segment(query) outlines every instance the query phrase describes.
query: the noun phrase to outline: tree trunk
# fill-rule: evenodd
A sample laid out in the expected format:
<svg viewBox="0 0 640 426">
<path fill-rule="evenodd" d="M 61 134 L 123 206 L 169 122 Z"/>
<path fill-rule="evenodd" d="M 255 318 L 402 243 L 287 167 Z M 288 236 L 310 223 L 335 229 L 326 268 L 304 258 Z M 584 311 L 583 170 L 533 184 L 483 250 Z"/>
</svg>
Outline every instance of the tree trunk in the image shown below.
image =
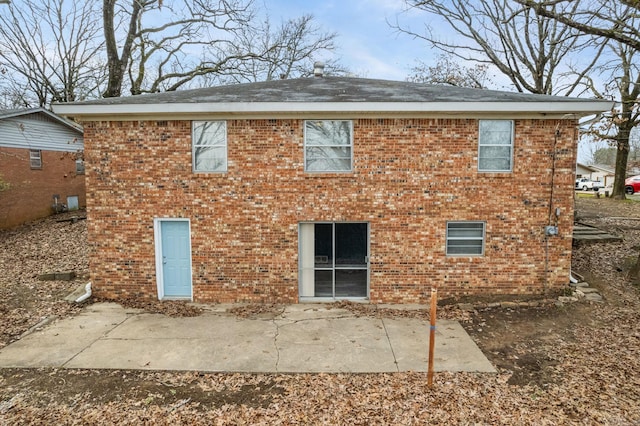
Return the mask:
<svg viewBox="0 0 640 426">
<path fill-rule="evenodd" d="M 105 36 L 105 43 L 107 52 L 108 70 L 108 76 L 107 87 L 103 95 L 104 98 L 121 96 L 123 83 L 127 66 L 130 59 L 132 44 L 138 30 L 138 17 L 143 6 L 141 1 L 137 0 L 132 0 L 130 21 L 123 47 L 119 55 L 116 38 L 114 22 L 114 11 L 116 0 L 103 0 L 103 24 Z"/>
<path fill-rule="evenodd" d="M 612 198 L 620 200 L 625 199 L 625 186 L 626 172 L 630 146 L 629 143 L 630 129 L 618 128 L 617 144 L 617 148 L 614 183 Z"/>
<path fill-rule="evenodd" d="M 102 97 L 119 97 L 121 93 L 122 82 L 123 78 L 122 64 L 119 57 L 115 35 L 114 18 L 114 14 L 115 0 L 104 0 L 103 5 L 103 25 L 105 38 L 105 42 L 107 54 L 108 74 L 108 78 L 107 87 Z"/>
</svg>

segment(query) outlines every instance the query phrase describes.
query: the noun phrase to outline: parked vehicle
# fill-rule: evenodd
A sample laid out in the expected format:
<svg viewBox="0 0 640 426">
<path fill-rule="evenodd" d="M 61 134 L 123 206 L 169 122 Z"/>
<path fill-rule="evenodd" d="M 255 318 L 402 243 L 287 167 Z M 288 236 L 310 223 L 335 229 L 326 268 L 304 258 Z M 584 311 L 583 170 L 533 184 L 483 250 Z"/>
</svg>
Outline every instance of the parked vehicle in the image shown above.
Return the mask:
<svg viewBox="0 0 640 426">
<path fill-rule="evenodd" d="M 630 194 L 631 195 L 637 192 L 640 192 L 640 175 L 630 177 L 625 180 L 625 190 L 626 194 Z"/>
<path fill-rule="evenodd" d="M 603 188 L 603 183 L 598 181 L 591 181 L 590 179 L 586 178 L 578 178 L 580 179 L 576 179 L 575 189 L 581 189 L 585 191 L 591 190 L 598 191 L 602 186 Z"/>
</svg>

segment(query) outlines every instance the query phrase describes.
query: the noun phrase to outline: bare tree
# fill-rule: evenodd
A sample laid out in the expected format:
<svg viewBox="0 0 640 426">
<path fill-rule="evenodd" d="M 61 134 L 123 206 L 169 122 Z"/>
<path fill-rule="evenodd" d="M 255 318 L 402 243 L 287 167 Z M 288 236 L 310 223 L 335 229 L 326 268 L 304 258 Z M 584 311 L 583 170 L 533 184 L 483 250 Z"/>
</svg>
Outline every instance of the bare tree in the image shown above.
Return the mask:
<svg viewBox="0 0 640 426">
<path fill-rule="evenodd" d="M 120 97 L 126 70 L 129 64 L 133 41 L 138 31 L 138 16 L 141 12 L 143 5 L 140 1 L 132 0 L 128 25 L 122 45 L 121 52 L 118 48 L 118 41 L 116 31 L 117 27 L 115 7 L 117 0 L 103 0 L 103 8 L 102 12 L 103 20 L 103 29 L 107 56 L 108 76 L 107 86 L 103 96 L 106 97 Z"/>
<path fill-rule="evenodd" d="M 334 50 L 335 34 L 322 32 L 313 22 L 313 17 L 309 15 L 287 21 L 274 30 L 268 20 L 258 26 L 253 25 L 256 14 L 251 0 L 225 0 L 165 1 L 161 4 L 154 0 L 132 0 L 125 6 L 116 0 L 104 0 L 104 26 L 109 69 L 109 82 L 104 97 L 120 96 L 124 87 L 128 87 L 132 94 L 176 90 L 183 87 L 194 87 L 221 83 L 265 80 L 302 75 L 302 69 L 311 70 L 312 59 L 322 53 Z M 335 69 L 339 69 L 337 64 L 329 63 Z"/>
<path fill-rule="evenodd" d="M 599 66 L 598 70 L 606 83 L 601 93 L 595 92 L 601 97 L 605 98 L 618 99 L 620 103 L 619 107 L 611 111 L 604 122 L 599 123 L 596 127 L 589 132 L 602 140 L 611 140 L 616 147 L 615 174 L 613 192 L 612 197 L 619 199 L 625 199 L 625 184 L 626 172 L 631 146 L 630 142 L 633 129 L 640 124 L 640 68 L 638 60 L 639 51 L 621 43 L 610 43 L 611 49 L 614 54 L 613 58 Z"/>
<path fill-rule="evenodd" d="M 313 71 L 313 64 L 319 57 L 336 49 L 335 40 L 338 34 L 325 32 L 313 22 L 313 15 L 305 15 L 285 21 L 274 28 L 268 17 L 258 28 L 246 27 L 240 32 L 229 53 L 241 60 L 236 60 L 229 74 L 225 78 L 230 81 L 239 82 L 249 82 L 310 76 Z M 327 61 L 325 68 L 327 74 L 343 74 L 348 71 L 335 61 Z M 242 52 L 253 52 L 250 57 L 243 56 Z"/>
<path fill-rule="evenodd" d="M 237 32 L 249 25 L 253 16 L 251 1 L 235 0 L 206 0 L 180 1 L 132 0 L 126 5 L 119 4 L 118 0 L 103 0 L 103 19 L 108 61 L 109 80 L 104 97 L 120 96 L 126 84 L 125 77 L 129 76 L 128 86 L 132 94 L 175 90 L 198 77 L 209 74 L 224 74 L 236 57 L 220 54 L 227 51 Z"/>
<path fill-rule="evenodd" d="M 179 88 L 224 82 L 254 80 L 297 75 L 317 55 L 333 50 L 335 34 L 321 32 L 309 16 L 288 21 L 274 31 L 268 26 L 254 26 L 256 11 L 251 0 L 88 0 L 81 2 L 66 0 L 35 0 L 8 4 L 8 12 L 0 17 L 0 107 L 46 106 L 52 102 L 76 101 L 88 98 L 119 96 L 128 91 L 133 94 L 175 90 Z"/>
<path fill-rule="evenodd" d="M 513 0 L 521 5 L 533 10 L 539 15 L 552 19 L 586 34 L 590 34 L 619 42 L 636 50 L 640 50 L 640 27 L 638 27 L 636 18 L 640 10 L 640 0 L 618 0 L 612 1 L 590 0 L 545 0 L 541 1 L 529 0 Z"/>
<path fill-rule="evenodd" d="M 594 66 L 603 48 L 602 43 L 595 47 L 592 39 L 583 36 L 577 31 L 554 20 L 539 15 L 508 0 L 481 0 L 473 2 L 462 0 L 406 0 L 407 5 L 439 17 L 445 21 L 453 31 L 458 40 L 454 41 L 442 39 L 429 28 L 423 34 L 396 24 L 395 28 L 414 37 L 422 39 L 445 54 L 466 61 L 494 65 L 507 77 L 518 91 L 542 94 L 573 94 L 582 88 L 580 84 L 583 78 Z M 591 48 L 587 59 L 580 64 L 575 54 L 587 47 Z"/>
<path fill-rule="evenodd" d="M 609 43 L 616 59 L 606 63 L 602 67 L 609 82 L 602 93 L 620 101 L 620 108 L 613 111 L 605 125 L 605 131 L 598 134 L 601 138 L 613 140 L 617 149 L 613 198 L 625 199 L 624 184 L 630 149 L 630 138 L 632 131 L 639 123 L 640 70 L 638 68 L 638 55 L 640 51 L 640 4 L 639 0 L 605 1 L 583 0 L 545 0 L 541 1 L 525 0 L 514 0 L 528 10 L 533 10 L 540 15 L 556 21 L 573 28 L 583 33 L 597 36 Z"/>
<path fill-rule="evenodd" d="M 470 67 L 463 66 L 452 58 L 443 54 L 438 57 L 435 65 L 429 65 L 421 61 L 418 65 L 412 68 L 412 73 L 408 78 L 409 81 L 432 84 L 439 84 L 462 87 L 478 88 L 482 89 L 487 88 L 488 71 L 489 65 L 477 63 Z"/>
<path fill-rule="evenodd" d="M 13 106 L 45 106 L 54 101 L 61 102 L 79 100 L 94 96 L 103 81 L 99 56 L 103 44 L 100 38 L 101 24 L 96 18 L 98 3 L 94 0 L 79 2 L 64 0 L 42 0 L 29 2 L 10 3 L 0 17 L 0 69 L 4 77 L 3 92 Z"/>
</svg>

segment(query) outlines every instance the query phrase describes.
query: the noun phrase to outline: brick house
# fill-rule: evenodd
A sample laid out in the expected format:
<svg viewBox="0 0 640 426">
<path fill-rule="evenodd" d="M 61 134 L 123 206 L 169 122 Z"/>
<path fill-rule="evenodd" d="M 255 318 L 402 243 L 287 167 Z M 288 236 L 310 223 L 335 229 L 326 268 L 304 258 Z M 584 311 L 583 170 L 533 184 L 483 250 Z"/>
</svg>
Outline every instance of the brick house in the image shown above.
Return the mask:
<svg viewBox="0 0 640 426">
<path fill-rule="evenodd" d="M 0 187 L 0 229 L 5 229 L 52 214 L 55 210 L 54 205 L 61 210 L 63 205 L 73 209 L 85 206 L 85 189 L 84 166 L 81 154 L 83 150 L 83 132 L 80 126 L 43 108 L 0 110 Z"/>
<path fill-rule="evenodd" d="M 610 109 L 609 102 L 366 79 L 317 76 L 313 78 L 273 81 L 56 105 L 53 110 L 84 122 L 86 149 L 91 278 L 96 295 L 108 298 L 132 297 L 221 302 L 255 301 L 293 303 L 347 298 L 392 303 L 424 302 L 435 284 L 445 295 L 512 294 L 538 294 L 559 289 L 568 283 L 571 257 L 573 199 L 578 117 Z"/>
</svg>

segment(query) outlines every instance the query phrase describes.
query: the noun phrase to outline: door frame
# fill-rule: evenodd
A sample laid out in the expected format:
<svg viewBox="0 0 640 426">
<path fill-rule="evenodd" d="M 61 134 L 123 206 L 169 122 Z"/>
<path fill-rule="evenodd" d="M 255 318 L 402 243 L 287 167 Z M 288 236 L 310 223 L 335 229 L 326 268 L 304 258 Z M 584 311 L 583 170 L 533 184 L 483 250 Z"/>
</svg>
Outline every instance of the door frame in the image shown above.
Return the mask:
<svg viewBox="0 0 640 426">
<path fill-rule="evenodd" d="M 364 301 L 369 300 L 370 296 L 371 256 L 371 223 L 367 221 L 302 221 L 298 223 L 298 300 L 301 302 L 333 302 L 337 300 L 341 300 Z M 301 227 L 305 224 L 330 224 L 334 226 L 334 233 L 336 224 L 367 224 L 367 243 L 366 272 L 366 277 L 367 281 L 366 286 L 366 296 L 364 297 L 359 296 L 349 297 L 335 297 L 335 293 L 333 297 L 326 297 L 304 296 L 300 295 L 302 288 L 302 250 Z M 335 275 L 335 266 L 333 269 Z"/>
<path fill-rule="evenodd" d="M 156 282 L 157 286 L 158 300 L 188 300 L 193 301 L 193 283 L 192 260 L 191 232 L 190 219 L 186 218 L 154 218 L 154 228 L 156 275 Z M 189 276 L 190 286 L 189 290 L 190 294 L 188 297 L 174 298 L 165 298 L 164 291 L 163 261 L 162 246 L 162 222 L 186 222 L 188 227 L 189 239 Z"/>
</svg>

